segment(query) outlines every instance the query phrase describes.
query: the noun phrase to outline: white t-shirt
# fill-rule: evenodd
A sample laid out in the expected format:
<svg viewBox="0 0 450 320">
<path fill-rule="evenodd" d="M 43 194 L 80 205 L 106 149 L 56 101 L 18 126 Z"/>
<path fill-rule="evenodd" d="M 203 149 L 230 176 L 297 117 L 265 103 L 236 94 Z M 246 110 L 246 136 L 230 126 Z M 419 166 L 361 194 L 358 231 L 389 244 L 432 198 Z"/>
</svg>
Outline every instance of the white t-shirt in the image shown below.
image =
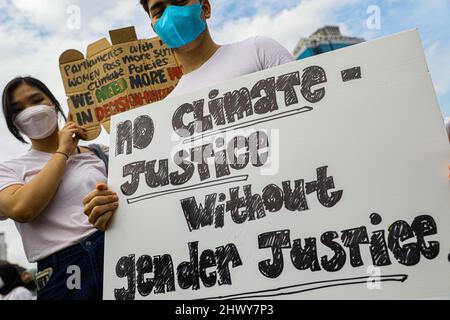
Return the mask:
<svg viewBox="0 0 450 320">
<path fill-rule="evenodd" d="M 236 78 L 245 75 L 294 61 L 293 55 L 276 41 L 266 37 L 257 36 L 237 43 L 224 45 L 217 50 L 213 56 L 198 69 L 190 73 L 183 76 L 176 87 L 168 97 L 173 97 L 218 84 L 224 81 Z"/>
<path fill-rule="evenodd" d="M 106 168 L 103 161 L 91 152 L 72 155 L 68 160 L 63 178 L 52 201 L 44 211 L 33 221 L 29 223 L 15 223 L 21 236 L 26 256 L 30 262 L 36 262 L 72 245 L 78 243 L 97 231 L 89 222 L 88 217 L 84 215 L 82 201 L 85 196 L 95 189 L 97 182 L 107 182 Z M 25 184 L 31 181 L 43 168 L 54 154 L 37 151 L 32 149 L 23 156 L 17 159 L 8 161 L 0 164 L 0 191 L 12 185 Z M 108 154 L 108 147 L 102 146 L 103 151 Z M 7 219 L 0 211 L 0 220 Z"/>
<path fill-rule="evenodd" d="M 8 295 L 2 296 L 0 294 L 0 300 L 17 300 L 15 301 L 22 300 L 35 300 L 35 298 L 29 290 L 23 287 L 17 287 L 7 294 Z"/>
</svg>

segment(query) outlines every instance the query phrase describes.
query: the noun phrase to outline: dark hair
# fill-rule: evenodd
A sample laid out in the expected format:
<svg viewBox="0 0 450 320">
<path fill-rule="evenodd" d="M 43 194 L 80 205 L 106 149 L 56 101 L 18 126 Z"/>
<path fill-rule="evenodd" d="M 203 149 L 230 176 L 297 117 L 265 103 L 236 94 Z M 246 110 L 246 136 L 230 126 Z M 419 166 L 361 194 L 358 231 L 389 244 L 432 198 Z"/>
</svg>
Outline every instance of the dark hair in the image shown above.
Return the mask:
<svg viewBox="0 0 450 320">
<path fill-rule="evenodd" d="M 146 12 L 150 15 L 149 10 L 148 4 L 148 0 L 140 0 L 140 3 L 143 7 Z"/>
<path fill-rule="evenodd" d="M 14 265 L 10 264 L 3 264 L 1 265 L 0 266 L 0 278 L 2 278 L 4 284 L 0 289 L 0 294 L 3 295 L 7 295 L 13 290 L 18 287 L 25 287 L 25 285 L 18 270 Z"/>
<path fill-rule="evenodd" d="M 62 110 L 61 105 L 45 84 L 39 80 L 32 77 L 17 77 L 9 82 L 6 86 L 3 91 L 2 99 L 2 103 L 3 111 L 7 126 L 9 130 L 15 138 L 24 143 L 27 143 L 20 132 L 13 122 L 13 114 L 14 114 L 12 97 L 13 93 L 20 85 L 25 84 L 29 85 L 38 89 L 49 98 L 66 121 L 66 118 Z"/>
<path fill-rule="evenodd" d="M 140 3 L 146 12 L 150 15 L 148 3 L 148 0 L 140 0 Z M 204 1 L 202 0 L 199 2 L 201 3 Z"/>
</svg>

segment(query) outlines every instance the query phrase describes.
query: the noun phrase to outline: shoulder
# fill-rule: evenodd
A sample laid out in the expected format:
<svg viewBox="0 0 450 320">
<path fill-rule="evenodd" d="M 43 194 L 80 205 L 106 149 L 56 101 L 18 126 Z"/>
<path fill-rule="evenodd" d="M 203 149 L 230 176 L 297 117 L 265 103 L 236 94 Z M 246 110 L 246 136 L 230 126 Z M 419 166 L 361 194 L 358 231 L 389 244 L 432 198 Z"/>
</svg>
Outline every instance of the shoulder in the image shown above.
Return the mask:
<svg viewBox="0 0 450 320">
<path fill-rule="evenodd" d="M 280 47 L 284 48 L 280 43 L 272 38 L 265 36 L 256 36 L 251 38 L 254 42 L 256 46 L 263 49 L 265 48 L 276 47 Z"/>
<path fill-rule="evenodd" d="M 93 143 L 95 144 L 91 144 L 85 147 L 85 148 L 90 149 L 94 148 L 98 149 L 107 155 L 109 155 L 109 146 L 102 144 L 97 144 Z"/>
<path fill-rule="evenodd" d="M 6 162 L 0 163 L 0 192 L 11 186 L 16 185 L 21 185 L 25 184 L 25 179 L 24 181 L 23 175 L 26 170 L 27 166 L 23 163 L 13 160 L 11 160 Z M 0 211 L 0 220 L 5 220 L 4 216 Z"/>
<path fill-rule="evenodd" d="M 35 156 L 37 155 L 32 154 L 32 150 L 30 149 L 25 153 L 20 156 L 16 157 L 12 159 L 1 162 L 0 161 L 0 166 L 2 165 L 6 167 L 13 168 L 17 167 L 18 166 L 22 166 L 26 163 L 34 162 L 38 162 L 40 160 Z"/>
<path fill-rule="evenodd" d="M 1 163 L 0 164 L 0 173 L 2 173 L 9 172 L 9 173 L 13 172 L 17 172 L 21 170 L 22 167 L 23 169 L 24 163 L 24 157 L 20 158 L 5 161 Z"/>
<path fill-rule="evenodd" d="M 292 55 L 287 49 L 274 39 L 268 37 L 262 36 L 256 36 L 245 40 L 247 43 L 252 45 L 257 55 L 258 61 L 259 59 L 260 69 L 263 70 L 294 61 L 294 57 Z"/>
<path fill-rule="evenodd" d="M 103 144 L 99 144 L 99 146 L 104 153 L 109 154 L 109 146 Z"/>
<path fill-rule="evenodd" d="M 249 51 L 254 52 L 258 50 L 267 50 L 276 46 L 282 46 L 277 42 L 269 37 L 261 36 L 253 36 L 239 41 L 226 44 L 222 46 L 223 49 L 232 51 L 239 50 L 240 52 L 245 51 Z"/>
<path fill-rule="evenodd" d="M 250 46 L 254 46 L 263 47 L 272 45 L 276 45 L 281 46 L 277 41 L 269 37 L 263 36 L 257 35 L 259 36 L 254 36 L 226 45 L 227 46 L 246 46 L 244 45 Z"/>
<path fill-rule="evenodd" d="M 0 173 L 9 172 L 22 173 L 29 168 L 34 168 L 39 165 L 40 165 L 44 162 L 48 161 L 48 159 L 42 158 L 33 154 L 31 150 L 21 156 L 20 157 L 5 161 L 0 163 Z"/>
<path fill-rule="evenodd" d="M 251 38 L 254 43 L 254 44 L 258 50 L 264 51 L 277 52 L 280 54 L 288 54 L 293 61 L 293 57 L 286 48 L 277 41 L 269 37 L 263 36 L 256 36 L 252 38 Z"/>
<path fill-rule="evenodd" d="M 23 178 L 23 173 L 26 169 L 26 166 L 22 160 L 21 162 L 18 158 L 14 160 L 10 160 L 2 163 L 0 163 L 0 192 L 11 186 L 16 185 L 23 185 L 25 182 Z M 5 215 L 0 212 L 0 221 L 7 219 Z"/>
</svg>

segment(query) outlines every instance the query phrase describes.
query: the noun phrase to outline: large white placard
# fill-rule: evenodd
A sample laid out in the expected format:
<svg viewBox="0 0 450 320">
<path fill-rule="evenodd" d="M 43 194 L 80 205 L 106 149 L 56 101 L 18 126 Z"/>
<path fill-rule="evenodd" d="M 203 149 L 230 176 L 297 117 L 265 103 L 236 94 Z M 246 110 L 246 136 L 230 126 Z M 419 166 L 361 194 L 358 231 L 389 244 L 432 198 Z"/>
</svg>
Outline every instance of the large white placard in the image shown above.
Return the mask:
<svg viewBox="0 0 450 320">
<path fill-rule="evenodd" d="M 295 299 L 328 298 L 417 298 L 450 297 L 450 184 L 447 176 L 450 150 L 438 104 L 417 31 L 409 31 L 246 76 L 226 83 L 112 117 L 109 186 L 120 194 L 120 206 L 106 235 L 104 298 L 109 299 L 212 299 L 276 298 Z"/>
</svg>

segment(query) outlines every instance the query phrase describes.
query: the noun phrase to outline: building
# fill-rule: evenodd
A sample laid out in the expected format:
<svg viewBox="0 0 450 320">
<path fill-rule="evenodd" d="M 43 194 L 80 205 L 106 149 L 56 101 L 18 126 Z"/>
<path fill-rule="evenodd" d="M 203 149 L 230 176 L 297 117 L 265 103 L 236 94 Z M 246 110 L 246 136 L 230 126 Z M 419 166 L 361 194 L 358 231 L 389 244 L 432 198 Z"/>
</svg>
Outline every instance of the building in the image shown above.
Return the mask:
<svg viewBox="0 0 450 320">
<path fill-rule="evenodd" d="M 5 239 L 5 234 L 2 232 L 0 232 L 0 261 L 6 261 L 7 259 L 7 247 Z"/>
<path fill-rule="evenodd" d="M 308 38 L 301 38 L 298 44 L 293 53 L 294 57 L 298 60 L 323 53 L 331 51 L 349 46 L 360 43 L 365 41 L 364 39 L 360 38 L 344 36 L 342 35 L 338 26 L 326 26 L 319 29 L 315 32 Z"/>
</svg>

